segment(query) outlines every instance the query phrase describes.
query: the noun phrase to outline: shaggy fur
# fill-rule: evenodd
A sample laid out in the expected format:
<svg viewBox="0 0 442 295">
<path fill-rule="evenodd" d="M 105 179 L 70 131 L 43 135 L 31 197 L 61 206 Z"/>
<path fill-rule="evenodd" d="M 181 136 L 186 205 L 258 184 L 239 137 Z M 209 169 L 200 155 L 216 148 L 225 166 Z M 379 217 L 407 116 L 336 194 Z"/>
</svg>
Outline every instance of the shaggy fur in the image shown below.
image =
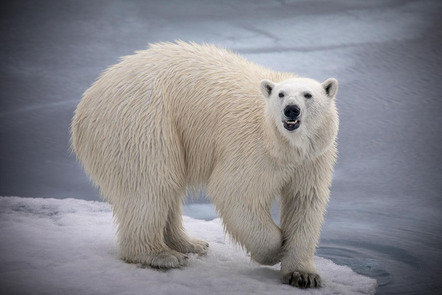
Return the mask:
<svg viewBox="0 0 442 295">
<path fill-rule="evenodd" d="M 282 282 L 301 287 L 320 286 L 313 259 L 328 198 L 336 152 L 335 141 L 338 129 L 338 118 L 334 100 L 337 89 L 337 80 L 330 79 L 321 84 L 311 79 L 301 78 L 289 73 L 279 73 L 251 63 L 238 55 L 211 45 L 201 45 L 179 42 L 154 44 L 148 49 L 123 58 L 120 63 L 109 68 L 85 93 L 76 110 L 72 125 L 72 148 L 92 180 L 100 189 L 102 194 L 112 205 L 117 224 L 121 256 L 126 261 L 164 268 L 179 267 L 187 263 L 186 253 L 206 254 L 208 243 L 186 236 L 182 224 L 182 203 L 186 190 L 204 188 L 216 207 L 227 232 L 250 253 L 252 259 L 262 264 L 272 265 L 281 261 Z M 285 130 L 282 124 L 284 106 L 297 103 L 301 110 L 301 126 L 293 131 Z M 281 197 L 281 229 L 274 223 L 269 211 L 271 201 L 277 196 Z M 306 92 L 313 94 L 309 100 L 303 96 Z M 281 91 L 286 95 L 282 98 L 278 96 Z"/>
</svg>

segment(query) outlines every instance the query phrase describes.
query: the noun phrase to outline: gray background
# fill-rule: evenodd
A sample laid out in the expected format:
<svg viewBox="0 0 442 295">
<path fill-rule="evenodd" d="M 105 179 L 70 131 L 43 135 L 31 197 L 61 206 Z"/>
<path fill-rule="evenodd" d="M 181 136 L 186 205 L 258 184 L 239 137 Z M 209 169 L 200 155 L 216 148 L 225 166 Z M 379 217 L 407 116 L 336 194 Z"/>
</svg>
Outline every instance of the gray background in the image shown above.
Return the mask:
<svg viewBox="0 0 442 295">
<path fill-rule="evenodd" d="M 337 263 L 351 266 L 353 270 L 378 279 L 378 294 L 433 294 L 441 289 L 442 262 L 441 213 L 442 171 L 441 167 L 442 81 L 441 67 L 442 9 L 439 1 L 250 1 L 58 1 L 2 1 L 0 12 L 0 162 L 0 194 L 27 197 L 77 198 L 99 200 L 99 195 L 69 152 L 69 125 L 73 112 L 83 93 L 105 68 L 117 62 L 120 56 L 131 54 L 153 42 L 178 40 L 213 43 L 237 51 L 251 60 L 280 71 L 289 71 L 320 80 L 335 76 L 339 81 L 338 106 L 340 112 L 339 154 L 328 213 L 324 226 L 318 255 L 329 258 Z M 216 217 L 212 208 L 204 198 L 197 198 L 186 205 L 186 215 L 208 219 Z M 273 213 L 277 220 L 278 216 L 276 206 Z"/>
</svg>

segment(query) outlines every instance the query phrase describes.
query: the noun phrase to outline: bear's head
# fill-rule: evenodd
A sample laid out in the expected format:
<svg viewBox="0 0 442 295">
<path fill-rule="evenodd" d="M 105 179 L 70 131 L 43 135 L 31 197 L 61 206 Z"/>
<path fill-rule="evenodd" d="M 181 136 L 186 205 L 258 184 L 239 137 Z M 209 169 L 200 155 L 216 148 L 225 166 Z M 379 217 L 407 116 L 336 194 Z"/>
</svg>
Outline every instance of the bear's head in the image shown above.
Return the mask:
<svg viewBox="0 0 442 295">
<path fill-rule="evenodd" d="M 310 153 L 320 154 L 334 142 L 337 135 L 338 127 L 338 116 L 335 103 L 335 98 L 338 88 L 338 83 L 336 79 L 331 78 L 322 83 L 312 79 L 304 78 L 293 78 L 277 83 L 267 80 L 263 80 L 260 87 L 261 91 L 267 102 L 266 111 L 267 118 L 274 123 L 276 128 L 282 136 L 288 140 L 292 145 Z"/>
</svg>

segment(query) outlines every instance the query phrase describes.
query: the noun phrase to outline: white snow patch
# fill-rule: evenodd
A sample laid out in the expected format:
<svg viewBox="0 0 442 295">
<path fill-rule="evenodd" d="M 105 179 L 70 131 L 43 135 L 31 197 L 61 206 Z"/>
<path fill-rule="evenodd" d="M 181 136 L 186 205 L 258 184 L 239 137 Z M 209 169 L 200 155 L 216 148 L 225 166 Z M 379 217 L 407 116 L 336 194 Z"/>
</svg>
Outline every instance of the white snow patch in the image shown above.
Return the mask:
<svg viewBox="0 0 442 295">
<path fill-rule="evenodd" d="M 328 260 L 319 257 L 315 258 L 318 270 L 325 282 L 325 287 L 321 289 L 300 290 L 280 283 L 278 266 L 266 267 L 253 263 L 241 248 L 232 244 L 224 234 L 220 220 L 205 221 L 184 217 L 184 224 L 189 234 L 210 242 L 209 254 L 205 257 L 191 256 L 188 267 L 167 271 L 160 271 L 125 263 L 119 259 L 115 239 L 115 226 L 112 221 L 111 207 L 107 203 L 70 199 L 37 199 L 13 197 L 0 197 L 0 228 L 1 232 L 0 253 L 0 294 L 196 294 L 343 294 L 375 294 L 376 280 L 356 274 L 349 267 L 339 266 Z"/>
</svg>

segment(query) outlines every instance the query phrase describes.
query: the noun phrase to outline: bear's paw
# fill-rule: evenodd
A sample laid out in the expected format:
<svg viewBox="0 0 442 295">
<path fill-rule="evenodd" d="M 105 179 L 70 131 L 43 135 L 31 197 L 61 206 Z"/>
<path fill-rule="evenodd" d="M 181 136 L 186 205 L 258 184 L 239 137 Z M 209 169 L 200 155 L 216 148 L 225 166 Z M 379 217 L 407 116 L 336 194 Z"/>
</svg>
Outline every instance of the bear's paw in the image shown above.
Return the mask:
<svg viewBox="0 0 442 295">
<path fill-rule="evenodd" d="M 200 256 L 204 256 L 207 255 L 209 245 L 207 242 L 200 240 L 188 237 L 182 238 L 184 237 L 178 237 L 180 238 L 175 237 L 169 238 L 171 237 L 166 237 L 166 244 L 172 249 L 181 253 L 187 253 L 196 254 Z"/>
<path fill-rule="evenodd" d="M 322 281 L 319 275 L 315 273 L 305 273 L 297 271 L 286 274 L 286 275 L 283 276 L 282 281 L 284 284 L 288 284 L 294 287 L 303 288 L 315 288 L 322 287 Z"/>
<path fill-rule="evenodd" d="M 179 252 L 171 250 L 165 250 L 160 252 L 156 253 L 145 254 L 139 261 L 130 261 L 133 262 L 139 262 L 143 265 L 149 266 L 153 268 L 163 269 L 178 268 L 187 265 L 188 261 L 188 256 Z"/>
<path fill-rule="evenodd" d="M 209 244 L 206 242 L 202 240 L 195 239 L 191 239 L 188 244 L 185 250 L 184 249 L 184 253 L 190 253 L 199 254 L 197 255 L 203 256 L 207 255 Z"/>
</svg>

